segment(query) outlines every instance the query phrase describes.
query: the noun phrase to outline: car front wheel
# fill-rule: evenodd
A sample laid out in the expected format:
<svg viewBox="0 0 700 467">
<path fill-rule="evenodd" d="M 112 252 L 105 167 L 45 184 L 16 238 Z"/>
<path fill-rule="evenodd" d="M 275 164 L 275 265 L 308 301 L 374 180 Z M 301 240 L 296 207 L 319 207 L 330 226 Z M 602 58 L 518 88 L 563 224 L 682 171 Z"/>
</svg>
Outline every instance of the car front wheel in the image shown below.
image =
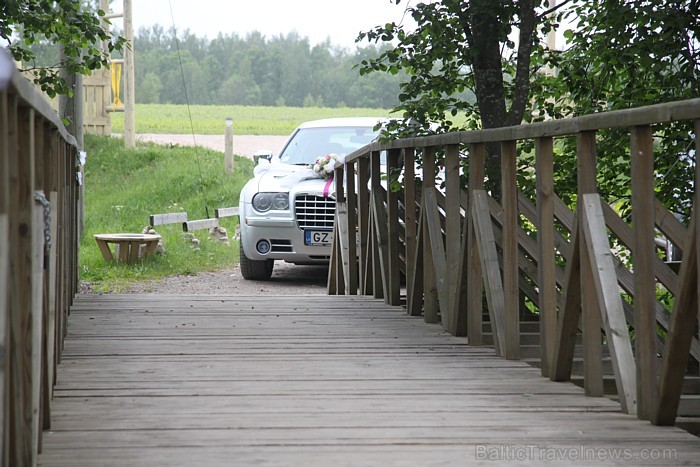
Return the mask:
<svg viewBox="0 0 700 467">
<path fill-rule="evenodd" d="M 250 260 L 245 254 L 241 240 L 240 247 L 240 267 L 243 278 L 247 280 L 256 280 L 260 281 L 267 280 L 271 277 L 274 265 L 274 260 L 269 259 L 267 260 Z"/>
</svg>

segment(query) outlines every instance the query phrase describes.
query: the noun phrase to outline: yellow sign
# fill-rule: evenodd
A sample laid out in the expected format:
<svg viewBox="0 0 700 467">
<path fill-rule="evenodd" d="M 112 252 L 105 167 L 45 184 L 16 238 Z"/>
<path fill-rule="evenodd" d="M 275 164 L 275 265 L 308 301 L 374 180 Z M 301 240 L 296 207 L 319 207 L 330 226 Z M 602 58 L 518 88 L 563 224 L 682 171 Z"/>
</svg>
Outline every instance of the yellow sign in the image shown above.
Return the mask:
<svg viewBox="0 0 700 467">
<path fill-rule="evenodd" d="M 119 107 L 123 105 L 119 97 L 120 93 L 120 85 L 121 77 L 122 63 L 112 63 L 111 70 L 111 76 L 112 88 L 114 99 L 114 106 Z"/>
</svg>

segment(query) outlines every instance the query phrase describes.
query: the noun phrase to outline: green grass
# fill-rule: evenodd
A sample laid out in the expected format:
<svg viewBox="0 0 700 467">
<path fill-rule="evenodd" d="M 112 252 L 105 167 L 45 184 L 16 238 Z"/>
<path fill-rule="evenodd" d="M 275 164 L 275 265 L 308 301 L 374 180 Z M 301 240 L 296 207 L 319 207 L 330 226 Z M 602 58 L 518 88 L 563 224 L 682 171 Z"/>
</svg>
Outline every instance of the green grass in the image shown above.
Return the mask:
<svg viewBox="0 0 700 467">
<path fill-rule="evenodd" d="M 226 117 L 233 118 L 234 134 L 245 135 L 289 135 L 301 122 L 322 118 L 367 116 L 374 117 L 387 117 L 390 111 L 383 109 L 344 108 L 309 108 L 287 107 L 237 106 L 214 106 L 194 105 L 189 107 L 193 118 L 191 127 L 187 105 L 136 104 L 136 133 L 183 134 L 224 134 Z M 112 113 L 112 132 L 123 133 L 124 113 Z"/>
<path fill-rule="evenodd" d="M 210 217 L 214 217 L 214 208 L 237 206 L 239 193 L 246 181 L 252 177 L 253 162 L 245 158 L 236 157 L 234 174 L 223 174 L 223 153 L 202 148 L 174 147 L 138 143 L 136 150 L 125 150 L 122 139 L 87 135 L 85 141 L 88 157 L 85 169 L 85 227 L 80 246 L 80 280 L 90 281 L 96 290 L 117 291 L 128 282 L 171 275 L 188 274 L 231 267 L 238 263 L 238 247 L 234 241 L 229 247 L 207 240 L 207 230 L 194 232 L 201 243 L 200 251 L 192 250 L 181 237 L 181 225 L 156 226 L 156 230 L 163 238 L 167 254 L 134 264 L 118 264 L 105 262 L 92 235 L 100 233 L 140 233 L 149 222 L 149 214 L 186 211 L 190 220 L 206 218 L 205 203 L 209 209 Z M 228 230 L 231 238 L 235 230 L 235 218 L 223 218 L 220 224 Z M 201 163 L 201 184 L 197 153 Z"/>
</svg>

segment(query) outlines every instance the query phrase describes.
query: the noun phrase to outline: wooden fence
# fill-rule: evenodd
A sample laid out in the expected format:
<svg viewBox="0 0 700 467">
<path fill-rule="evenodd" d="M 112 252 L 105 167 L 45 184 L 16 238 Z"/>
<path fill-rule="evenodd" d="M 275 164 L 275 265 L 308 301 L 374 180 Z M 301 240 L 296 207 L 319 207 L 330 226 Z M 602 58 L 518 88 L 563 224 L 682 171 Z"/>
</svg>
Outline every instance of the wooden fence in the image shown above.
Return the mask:
<svg viewBox="0 0 700 467">
<path fill-rule="evenodd" d="M 6 52 L 0 49 L 0 78 L 0 99 L 0 402 L 0 465 L 5 466 L 35 466 L 41 443 L 42 429 L 49 429 L 52 390 L 66 330 L 66 318 L 77 287 L 78 232 L 77 227 L 77 149 L 74 138 L 67 133 L 56 113 L 30 82 L 18 74 Z"/>
<path fill-rule="evenodd" d="M 86 134 L 107 135 L 111 135 L 111 118 L 109 112 L 118 110 L 112 107 L 111 71 L 110 69 L 102 69 L 93 71 L 92 75 L 83 77 L 83 109 L 84 129 Z"/>
<path fill-rule="evenodd" d="M 622 410 L 661 425 L 674 424 L 683 391 L 689 359 L 696 363 L 700 356 L 697 334 L 698 306 L 698 214 L 681 224 L 654 196 L 653 124 L 693 121 L 696 135 L 700 129 L 700 99 L 528 125 L 375 143 L 348 156 L 345 165 L 336 168 L 337 204 L 336 231 L 328 285 L 330 294 L 371 294 L 393 305 L 401 305 L 404 280 L 407 313 L 438 323 L 452 334 L 467 335 L 470 345 L 493 343 L 498 354 L 508 359 L 528 358 L 533 354 L 521 332 L 522 320 L 539 320 L 537 362 L 543 375 L 559 382 L 571 379 L 575 356 L 583 358 L 583 385 L 588 396 L 603 396 L 605 364 L 611 369 Z M 596 133 L 610 128 L 629 129 L 632 209 L 632 225 L 622 220 L 598 192 L 596 184 Z M 554 149 L 559 138 L 575 137 L 578 185 L 576 210 L 571 211 L 554 191 Z M 535 141 L 536 199 L 528 199 L 518 187 L 518 142 Z M 501 203 L 496 202 L 484 189 L 486 150 L 488 144 L 500 144 Z M 679 274 L 657 257 L 656 241 L 659 232 L 683 252 Z M 381 177 L 400 169 L 405 186 L 399 191 L 384 190 Z M 664 308 L 655 295 L 659 283 L 674 295 L 672 311 Z M 611 250 L 611 238 L 633 255 L 630 269 Z M 444 186 L 436 186 L 434 175 L 437 152 L 444 153 Z M 417 152 L 423 156 L 422 185 L 418 188 L 413 167 Z M 467 187 L 459 181 L 462 169 L 468 172 Z M 536 312 L 527 311 L 524 302 L 529 301 Z M 386 155 L 386 168 L 379 161 L 383 151 Z"/>
</svg>

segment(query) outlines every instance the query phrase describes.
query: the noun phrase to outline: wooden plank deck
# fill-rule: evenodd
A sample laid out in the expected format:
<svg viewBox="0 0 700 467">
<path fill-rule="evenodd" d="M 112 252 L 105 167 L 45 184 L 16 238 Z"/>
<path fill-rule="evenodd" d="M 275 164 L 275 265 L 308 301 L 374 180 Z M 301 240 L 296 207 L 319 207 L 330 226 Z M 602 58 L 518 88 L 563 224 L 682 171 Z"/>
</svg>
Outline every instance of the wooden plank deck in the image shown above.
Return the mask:
<svg viewBox="0 0 700 467">
<path fill-rule="evenodd" d="M 619 404 L 606 398 L 588 398 L 573 384 L 551 382 L 526 363 L 499 359 L 491 347 L 467 347 L 465 339 L 444 334 L 440 325 L 425 324 L 422 318 L 408 317 L 402 307 L 390 307 L 372 298 L 316 295 L 265 297 L 129 295 L 81 295 L 76 298 L 68 323 L 69 332 L 54 394 L 51 430 L 43 434 L 42 466 L 111 466 L 382 465 L 540 465 L 550 460 L 553 465 L 699 465 L 700 440 L 676 427 L 658 427 L 621 413 Z"/>
</svg>

